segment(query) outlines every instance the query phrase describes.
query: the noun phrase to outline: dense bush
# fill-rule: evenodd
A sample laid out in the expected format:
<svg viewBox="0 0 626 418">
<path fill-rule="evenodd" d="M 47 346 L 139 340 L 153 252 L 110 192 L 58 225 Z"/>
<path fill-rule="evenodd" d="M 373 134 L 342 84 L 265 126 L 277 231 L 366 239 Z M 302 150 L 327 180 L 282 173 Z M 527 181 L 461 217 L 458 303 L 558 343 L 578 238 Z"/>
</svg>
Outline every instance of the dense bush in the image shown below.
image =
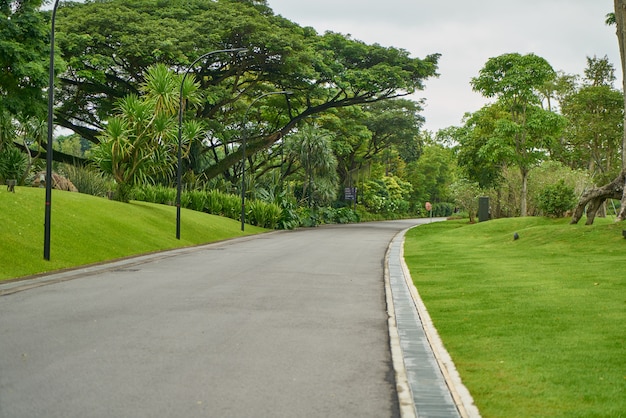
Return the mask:
<svg viewBox="0 0 626 418">
<path fill-rule="evenodd" d="M 573 209 L 577 202 L 574 188 L 565 184 L 564 180 L 560 180 L 558 183 L 546 186 L 543 190 L 540 191 L 537 198 L 538 208 L 542 211 L 544 215 L 556 217 L 563 217 L 566 211 Z"/>
<path fill-rule="evenodd" d="M 25 171 L 28 167 L 28 163 L 26 155 L 16 148 L 12 146 L 6 146 L 0 152 L 0 180 L 14 179 L 20 181 L 24 178 Z"/>
<path fill-rule="evenodd" d="M 447 217 L 451 216 L 454 212 L 455 206 L 453 203 L 447 202 L 437 202 L 432 205 L 432 217 Z"/>
<path fill-rule="evenodd" d="M 265 228 L 274 229 L 278 226 L 281 216 L 282 209 L 277 205 L 273 203 L 268 203 L 258 200 L 248 202 L 246 213 L 247 219 L 249 223 Z"/>
<path fill-rule="evenodd" d="M 361 188 L 360 203 L 370 212 L 376 214 L 382 214 L 392 218 L 408 214 L 410 205 L 408 201 L 408 197 L 410 193 L 410 184 L 394 176 L 383 176 L 383 179 L 370 180 L 363 183 Z"/>
</svg>

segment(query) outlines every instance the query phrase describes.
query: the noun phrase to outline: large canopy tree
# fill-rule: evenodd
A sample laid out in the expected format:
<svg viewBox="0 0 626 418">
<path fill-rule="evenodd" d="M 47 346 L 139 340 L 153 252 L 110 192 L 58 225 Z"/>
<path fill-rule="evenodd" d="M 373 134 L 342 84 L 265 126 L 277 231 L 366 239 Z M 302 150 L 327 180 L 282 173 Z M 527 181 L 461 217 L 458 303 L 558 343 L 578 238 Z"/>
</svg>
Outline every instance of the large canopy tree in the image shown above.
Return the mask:
<svg viewBox="0 0 626 418">
<path fill-rule="evenodd" d="M 489 59 L 478 75 L 471 80 L 472 88 L 487 97 L 498 99 L 498 106 L 505 110 L 506 115 L 494 121 L 493 131 L 488 133 L 487 146 L 491 152 L 502 156 L 501 160 L 519 168 L 522 181 L 521 201 L 520 216 L 527 216 L 527 183 L 529 171 L 545 157 L 547 150 L 564 125 L 564 120 L 553 112 L 542 109 L 539 92 L 546 84 L 555 79 L 555 72 L 546 60 L 533 54 L 521 55 L 514 52 Z"/>
<path fill-rule="evenodd" d="M 234 176 L 241 156 L 239 127 L 249 105 L 264 92 L 289 90 L 293 93 L 288 100 L 275 101 L 279 107 L 273 114 L 250 112 L 250 123 L 260 122 L 264 129 L 248 139 L 247 152 L 250 156 L 279 144 L 280 139 L 303 120 L 330 109 L 370 103 L 411 94 L 423 88 L 425 79 L 436 75 L 438 54 L 429 55 L 423 59 L 411 58 L 406 50 L 366 44 L 337 33 L 318 34 L 311 28 L 304 28 L 274 14 L 264 1 L 207 0 L 145 0 L 129 2 L 122 0 L 95 0 L 80 4 L 64 4 L 58 13 L 58 43 L 69 65 L 68 70 L 61 78 L 62 91 L 58 95 L 58 123 L 96 143 L 104 121 L 112 112 L 115 101 L 129 93 L 137 93 L 146 69 L 155 62 L 163 63 L 181 74 L 192 61 L 209 51 L 236 48 L 248 48 L 246 55 L 216 54 L 190 70 L 205 97 L 193 116 L 206 120 L 209 128 L 198 151 L 211 162 L 202 170 L 208 179 L 230 171 Z"/>
<path fill-rule="evenodd" d="M 599 184 L 609 181 L 621 170 L 621 164 L 619 160 L 622 135 L 623 107 L 624 100 L 621 92 L 613 88 L 612 84 L 615 78 L 613 66 L 608 62 L 608 58 L 587 58 L 588 64 L 582 86 L 578 88 L 563 98 L 561 106 L 563 115 L 567 117 L 569 123 L 565 130 L 562 143 L 562 151 L 558 157 L 572 168 L 579 168 L 588 170 L 593 179 Z"/>
</svg>

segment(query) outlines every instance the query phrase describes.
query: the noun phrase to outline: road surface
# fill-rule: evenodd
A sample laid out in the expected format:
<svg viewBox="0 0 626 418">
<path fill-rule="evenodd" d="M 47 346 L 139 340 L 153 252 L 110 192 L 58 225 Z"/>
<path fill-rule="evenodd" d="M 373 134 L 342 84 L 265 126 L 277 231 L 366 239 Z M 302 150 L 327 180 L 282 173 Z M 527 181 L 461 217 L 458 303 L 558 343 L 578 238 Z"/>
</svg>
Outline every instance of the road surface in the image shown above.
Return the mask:
<svg viewBox="0 0 626 418">
<path fill-rule="evenodd" d="M 398 233 L 422 221 L 412 220 L 333 226 L 271 233 L 193 248 L 172 251 L 11 284 L 0 298 L 0 417 L 395 417 L 401 415 L 390 348 L 383 261 L 390 241 Z"/>
</svg>

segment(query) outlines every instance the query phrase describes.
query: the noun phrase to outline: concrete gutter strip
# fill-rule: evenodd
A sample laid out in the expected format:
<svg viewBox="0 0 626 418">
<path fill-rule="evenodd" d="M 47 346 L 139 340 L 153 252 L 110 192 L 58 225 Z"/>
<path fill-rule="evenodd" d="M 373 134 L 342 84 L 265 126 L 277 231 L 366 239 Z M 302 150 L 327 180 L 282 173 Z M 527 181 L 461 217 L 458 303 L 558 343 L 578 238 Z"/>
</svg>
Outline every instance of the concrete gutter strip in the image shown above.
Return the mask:
<svg viewBox="0 0 626 418">
<path fill-rule="evenodd" d="M 480 414 L 474 403 L 470 393 L 463 384 L 451 358 L 445 349 L 428 313 L 413 283 L 403 257 L 404 231 L 396 236 L 389 247 L 386 262 L 387 276 L 392 295 L 392 302 L 388 304 L 392 353 L 394 366 L 404 367 L 403 371 L 396 370 L 396 376 L 400 378 L 406 377 L 411 393 L 414 415 L 404 415 L 402 405 L 406 396 L 400 389 L 404 390 L 404 383 L 397 380 L 402 417 L 480 418 Z M 402 360 L 395 361 L 393 332 L 398 333 Z M 395 331 L 391 328 L 395 323 Z"/>
<path fill-rule="evenodd" d="M 399 404 L 400 413 L 402 418 L 417 418 L 415 406 L 407 376 L 395 314 L 395 310 L 389 274 L 389 255 L 392 243 L 390 243 L 387 253 L 384 272 L 386 301 L 388 317 L 388 324 L 392 362 L 395 374 L 396 388 Z"/>
</svg>

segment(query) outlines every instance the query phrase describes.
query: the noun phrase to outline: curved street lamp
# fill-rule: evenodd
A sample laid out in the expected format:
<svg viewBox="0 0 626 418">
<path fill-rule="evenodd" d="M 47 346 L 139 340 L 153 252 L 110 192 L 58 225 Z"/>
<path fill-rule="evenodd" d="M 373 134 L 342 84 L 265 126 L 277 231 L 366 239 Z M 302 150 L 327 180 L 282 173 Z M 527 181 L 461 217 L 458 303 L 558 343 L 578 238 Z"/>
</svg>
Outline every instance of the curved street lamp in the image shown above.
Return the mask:
<svg viewBox="0 0 626 418">
<path fill-rule="evenodd" d="M 250 104 L 246 110 L 244 114 L 242 132 L 243 130 L 242 141 L 242 160 L 241 193 L 241 231 L 244 231 L 245 219 L 245 167 L 246 153 L 247 131 L 247 117 L 250 110 L 255 103 L 261 99 L 269 95 L 279 94 L 283 94 L 286 96 L 293 93 L 290 91 L 277 91 L 273 92 L 268 92 L 261 95 L 255 98 Z"/>
<path fill-rule="evenodd" d="M 204 54 L 199 57 L 188 66 L 181 81 L 179 96 L 178 127 L 178 145 L 177 158 L 178 162 L 177 173 L 177 187 L 176 206 L 177 210 L 176 227 L 176 238 L 180 239 L 181 200 L 182 174 L 182 132 L 183 110 L 183 90 L 185 79 L 190 71 L 197 62 L 211 55 L 224 52 L 246 52 L 248 48 L 233 48 L 231 49 L 225 49 L 212 51 Z"/>
<path fill-rule="evenodd" d="M 54 61 L 55 27 L 55 21 L 59 0 L 55 0 L 52 11 L 51 21 L 50 44 L 49 73 L 48 100 L 47 140 L 46 149 L 46 182 L 45 205 L 44 238 L 44 260 L 50 261 L 51 221 L 52 180 L 53 143 L 53 113 L 54 91 Z"/>
</svg>

